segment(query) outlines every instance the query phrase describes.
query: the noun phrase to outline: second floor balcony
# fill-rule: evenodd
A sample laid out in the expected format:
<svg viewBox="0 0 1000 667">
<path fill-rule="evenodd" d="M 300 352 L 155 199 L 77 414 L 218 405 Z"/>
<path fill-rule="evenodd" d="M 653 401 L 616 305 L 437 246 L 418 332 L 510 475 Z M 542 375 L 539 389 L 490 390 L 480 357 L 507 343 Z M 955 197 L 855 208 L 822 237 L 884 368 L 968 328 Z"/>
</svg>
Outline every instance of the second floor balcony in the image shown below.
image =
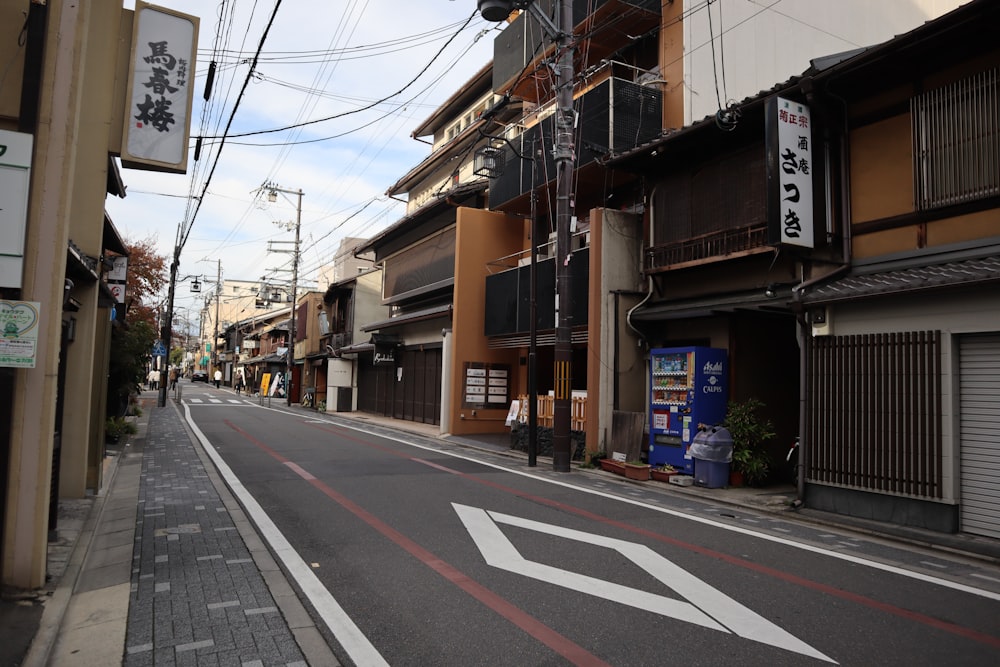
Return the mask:
<svg viewBox="0 0 1000 667">
<path fill-rule="evenodd" d="M 598 160 L 611 153 L 620 154 L 652 140 L 661 135 L 662 119 L 662 94 L 658 87 L 644 85 L 617 77 L 611 77 L 600 83 L 577 99 L 573 104 L 579 113 L 579 125 L 576 168 L 578 179 L 585 178 L 588 171 L 604 171 Z M 551 147 L 554 137 L 554 115 L 550 114 L 509 141 L 513 146 L 503 145 L 503 171 L 498 177 L 490 179 L 489 202 L 491 209 L 524 214 L 530 209 L 529 194 L 534 189 L 547 186 L 554 181 L 556 171 Z M 530 156 L 536 154 L 536 147 L 539 154 L 533 166 Z"/>
<path fill-rule="evenodd" d="M 574 50 L 574 71 L 583 71 L 631 44 L 636 36 L 648 33 L 661 23 L 661 0 L 573 0 L 573 33 L 578 47 Z M 530 12 L 522 13 L 504 29 L 494 42 L 493 91 L 498 94 L 509 91 L 514 97 L 538 104 L 552 94 L 552 78 L 546 67 L 540 65 L 545 58 L 551 57 L 553 50 L 552 40 Z M 534 0 L 540 10 L 548 16 L 553 16 L 553 0 Z"/>
<path fill-rule="evenodd" d="M 491 339 L 491 346 L 504 347 L 527 344 L 531 326 L 530 263 L 509 257 L 497 260 L 491 268 L 501 270 L 486 277 L 485 293 L 486 315 L 484 334 Z M 556 323 L 555 313 L 556 269 L 554 257 L 548 255 L 538 261 L 536 267 L 536 328 L 539 344 L 553 345 Z M 589 246 L 574 251 L 570 262 L 571 288 L 569 312 L 574 330 L 585 328 L 588 324 Z M 512 263 L 517 264 L 512 268 L 501 269 Z"/>
<path fill-rule="evenodd" d="M 773 251 L 768 239 L 768 230 L 766 225 L 751 225 L 742 227 L 713 232 L 686 239 L 653 246 L 646 249 L 644 270 L 651 273 L 686 267 L 712 260 L 731 259 L 735 257 Z"/>
</svg>

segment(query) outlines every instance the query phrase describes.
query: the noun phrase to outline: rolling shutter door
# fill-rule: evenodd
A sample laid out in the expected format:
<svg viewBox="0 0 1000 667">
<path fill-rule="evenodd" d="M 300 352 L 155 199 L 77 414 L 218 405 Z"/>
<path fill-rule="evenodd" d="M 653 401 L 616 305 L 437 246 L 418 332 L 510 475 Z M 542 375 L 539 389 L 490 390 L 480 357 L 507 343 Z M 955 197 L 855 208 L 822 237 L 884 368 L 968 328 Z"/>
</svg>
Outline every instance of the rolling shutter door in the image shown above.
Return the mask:
<svg viewBox="0 0 1000 667">
<path fill-rule="evenodd" d="M 1000 539 L 1000 334 L 964 336 L 960 342 L 960 373 L 961 521 L 962 531 Z"/>
</svg>

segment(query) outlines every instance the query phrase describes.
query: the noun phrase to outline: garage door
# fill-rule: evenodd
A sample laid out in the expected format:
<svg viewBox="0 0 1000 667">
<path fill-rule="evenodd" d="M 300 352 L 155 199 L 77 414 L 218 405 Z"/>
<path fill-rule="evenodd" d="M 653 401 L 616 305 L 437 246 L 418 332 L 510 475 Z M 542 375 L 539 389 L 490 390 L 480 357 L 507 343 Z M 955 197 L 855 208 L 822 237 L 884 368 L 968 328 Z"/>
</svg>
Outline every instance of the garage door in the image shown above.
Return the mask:
<svg viewBox="0 0 1000 667">
<path fill-rule="evenodd" d="M 961 486 L 961 519 L 963 531 L 1000 539 L 1000 334 L 964 336 L 960 342 L 960 408 Z"/>
</svg>

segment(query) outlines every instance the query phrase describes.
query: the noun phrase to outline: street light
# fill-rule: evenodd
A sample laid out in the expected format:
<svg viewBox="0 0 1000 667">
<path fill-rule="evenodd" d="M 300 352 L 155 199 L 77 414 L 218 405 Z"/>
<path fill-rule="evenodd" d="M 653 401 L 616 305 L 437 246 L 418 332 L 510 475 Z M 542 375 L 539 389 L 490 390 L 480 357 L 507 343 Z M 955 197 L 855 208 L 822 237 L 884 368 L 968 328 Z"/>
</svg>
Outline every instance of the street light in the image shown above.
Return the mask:
<svg viewBox="0 0 1000 667">
<path fill-rule="evenodd" d="M 268 201 L 272 203 L 277 202 L 277 193 L 297 195 L 296 207 L 297 213 L 294 229 L 295 233 L 293 251 L 293 267 L 291 309 L 288 346 L 286 353 L 286 377 L 285 388 L 287 405 L 292 406 L 292 394 L 291 387 L 294 365 L 294 349 L 296 330 L 297 287 L 302 202 L 303 192 L 301 188 L 297 190 L 290 190 L 282 189 L 272 182 L 268 181 L 261 186 L 267 193 Z"/>
<path fill-rule="evenodd" d="M 569 472 L 571 459 L 570 442 L 572 344 L 571 275 L 569 267 L 570 233 L 573 164 L 575 157 L 574 135 L 572 27 L 572 2 L 568 0 L 554 0 L 553 7 L 558 20 L 558 26 L 531 0 L 477 0 L 477 6 L 484 19 L 495 22 L 504 21 L 514 9 L 525 9 L 539 22 L 550 38 L 555 41 L 558 60 L 556 71 L 557 108 L 555 118 L 554 160 L 556 169 L 556 289 L 555 301 L 556 329 L 554 355 L 553 470 L 557 472 Z"/>
</svg>

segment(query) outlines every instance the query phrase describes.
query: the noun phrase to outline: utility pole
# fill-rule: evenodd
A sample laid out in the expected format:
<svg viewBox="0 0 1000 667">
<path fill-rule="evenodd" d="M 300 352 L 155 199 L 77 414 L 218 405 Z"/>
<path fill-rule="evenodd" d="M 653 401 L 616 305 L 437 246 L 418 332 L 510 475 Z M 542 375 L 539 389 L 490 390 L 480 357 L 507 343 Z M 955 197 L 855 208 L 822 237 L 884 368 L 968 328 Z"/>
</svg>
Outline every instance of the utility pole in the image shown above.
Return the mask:
<svg viewBox="0 0 1000 667">
<path fill-rule="evenodd" d="M 291 303 L 290 325 L 287 364 L 286 399 L 287 405 L 292 406 L 292 393 L 291 388 L 294 366 L 294 348 L 296 336 L 297 286 L 299 259 L 302 191 L 300 188 L 297 193 L 297 212 L 293 252 L 292 302 Z"/>
<path fill-rule="evenodd" d="M 171 347 L 172 331 L 172 323 L 177 277 L 181 247 L 177 244 L 170 268 L 170 278 L 167 304 L 160 323 L 160 338 L 166 351 L 164 367 L 161 371 L 161 381 L 158 388 L 157 407 L 166 407 L 167 386 L 169 382 L 169 356 Z"/>
<path fill-rule="evenodd" d="M 303 192 L 301 188 L 295 191 L 283 189 L 267 181 L 261 188 L 268 191 L 269 201 L 275 202 L 278 193 L 297 195 L 296 210 L 296 221 L 294 225 L 293 268 L 291 296 L 291 305 L 289 337 L 287 349 L 285 394 L 287 405 L 292 406 L 292 393 L 291 389 L 294 366 L 294 349 L 296 334 L 297 286 L 299 259 L 299 250 Z"/>
<path fill-rule="evenodd" d="M 497 22 L 506 20 L 514 9 L 524 9 L 534 17 L 554 42 L 557 59 L 556 74 L 556 98 L 554 158 L 556 173 L 556 281 L 555 308 L 556 328 L 554 355 L 553 470 L 557 472 L 569 472 L 571 459 L 570 437 L 572 381 L 572 310 L 570 258 L 570 225 L 572 201 L 572 183 L 575 157 L 573 92 L 574 82 L 572 42 L 573 18 L 572 0 L 554 0 L 553 9 L 558 22 L 554 23 L 532 0 L 477 0 L 477 6 L 485 20 Z"/>
<path fill-rule="evenodd" d="M 209 378 L 210 382 L 214 380 L 214 373 L 218 368 L 218 346 L 219 328 L 220 306 L 222 286 L 221 281 L 221 259 L 217 259 L 217 277 L 215 295 L 215 307 L 214 326 L 212 348 L 212 374 Z"/>
<path fill-rule="evenodd" d="M 570 251 L 570 228 L 573 168 L 575 156 L 574 139 L 575 122 L 573 104 L 573 56 L 571 47 L 572 23 L 572 2 L 568 0 L 557 0 L 556 7 L 560 17 L 557 44 L 558 63 L 556 84 L 557 92 L 555 163 L 557 181 L 556 220 L 557 235 L 556 250 L 556 330 L 554 360 L 553 467 L 556 472 L 569 472 L 571 459 L 570 440 L 572 369 L 572 330 Z"/>
</svg>

